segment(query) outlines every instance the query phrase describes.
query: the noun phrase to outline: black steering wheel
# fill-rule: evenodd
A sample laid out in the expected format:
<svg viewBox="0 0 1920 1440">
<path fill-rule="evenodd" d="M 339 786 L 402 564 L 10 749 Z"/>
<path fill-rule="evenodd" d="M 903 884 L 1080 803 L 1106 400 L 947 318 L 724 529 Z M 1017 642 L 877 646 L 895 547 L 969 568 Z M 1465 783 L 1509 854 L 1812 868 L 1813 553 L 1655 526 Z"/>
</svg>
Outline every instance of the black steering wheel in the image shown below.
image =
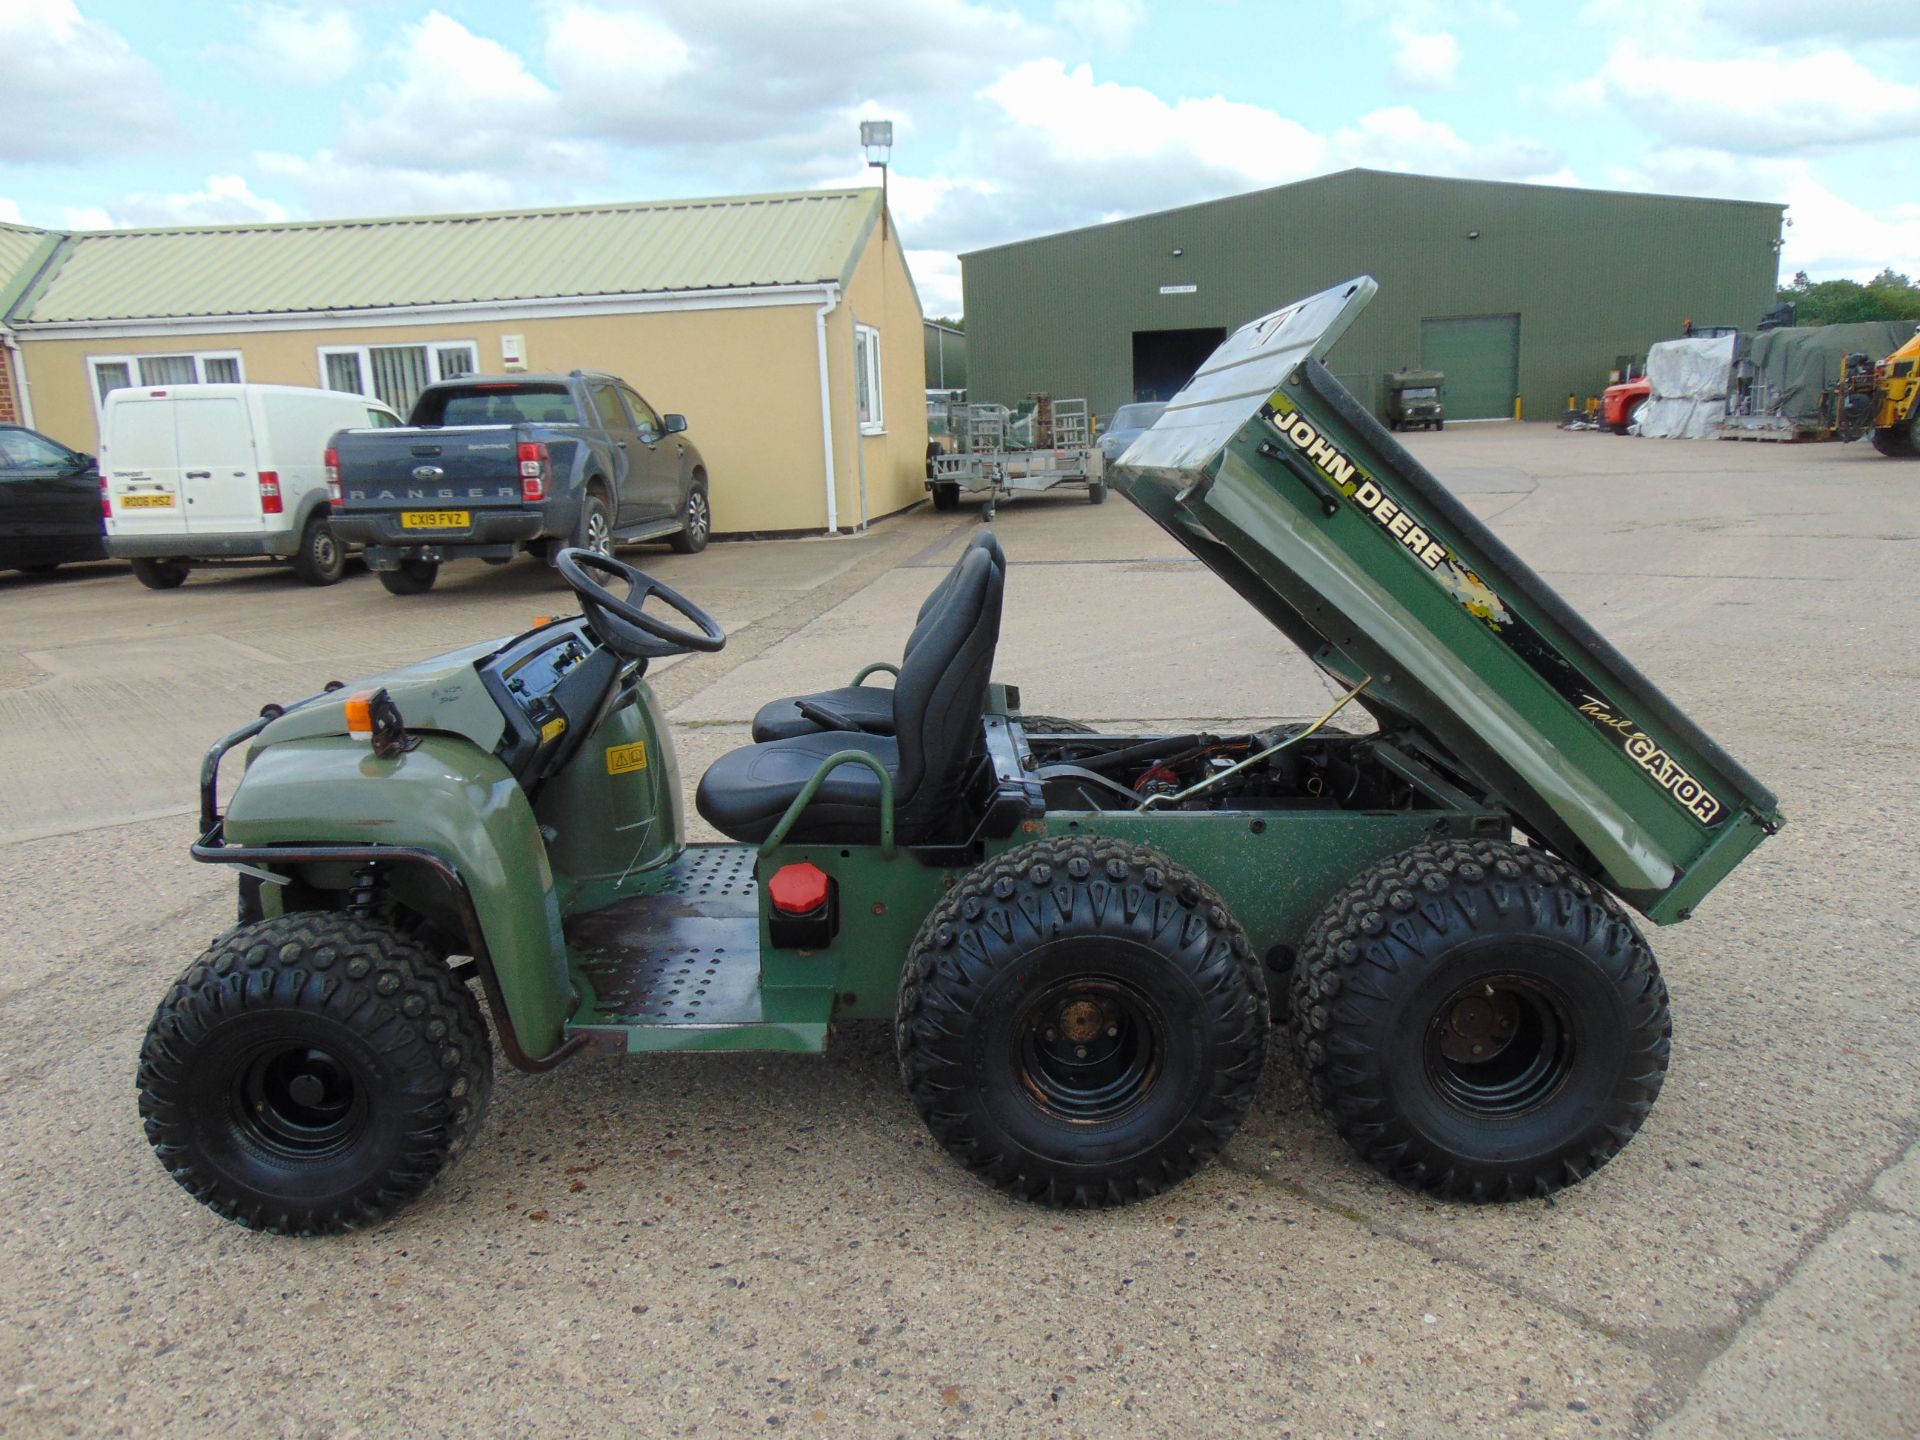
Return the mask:
<svg viewBox="0 0 1920 1440">
<path fill-rule="evenodd" d="M 554 561 L 556 569 L 578 595 L 591 630 L 610 650 L 629 659 L 658 658 L 689 651 L 718 652 L 726 642 L 725 632 L 710 615 L 671 587 L 608 555 L 578 546 L 561 550 Z M 655 596 L 698 627 L 698 632 L 677 627 L 644 612 L 643 605 Z M 593 571 L 628 582 L 628 594 L 623 600 L 586 572 Z"/>
</svg>

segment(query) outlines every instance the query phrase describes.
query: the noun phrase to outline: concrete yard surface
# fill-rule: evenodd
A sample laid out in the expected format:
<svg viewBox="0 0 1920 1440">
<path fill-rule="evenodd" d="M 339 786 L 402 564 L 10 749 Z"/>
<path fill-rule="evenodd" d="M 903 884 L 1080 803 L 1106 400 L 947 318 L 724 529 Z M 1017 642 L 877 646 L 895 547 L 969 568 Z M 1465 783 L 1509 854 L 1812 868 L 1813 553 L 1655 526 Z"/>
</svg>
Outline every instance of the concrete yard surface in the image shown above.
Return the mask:
<svg viewBox="0 0 1920 1440">
<path fill-rule="evenodd" d="M 544 1077 L 497 1065 L 493 1106 L 475 1145 L 424 1202 L 384 1227 L 325 1242 L 259 1237 L 216 1219 L 167 1178 L 140 1132 L 133 1067 L 154 1003 L 233 913 L 233 876 L 189 859 L 200 755 L 260 707 L 573 608 L 544 565 L 450 567 L 429 596 L 393 598 L 363 573 L 316 591 L 275 570 L 200 571 L 179 591 L 151 594 L 111 562 L 0 585 L 0 1435 L 876 1435 L 1630 1436 L 1892 1440 L 1920 1433 L 1920 658 L 1913 636 L 1920 469 L 1855 446 L 1656 442 L 1492 424 L 1407 437 L 1408 445 L 1628 656 L 1779 795 L 1790 821 L 1680 926 L 1648 932 L 1671 990 L 1676 1039 L 1665 1091 L 1642 1132 L 1604 1171 L 1548 1201 L 1473 1209 L 1400 1191 L 1355 1160 L 1312 1107 L 1283 1043 L 1273 1045 L 1256 1108 L 1220 1163 L 1162 1198 L 1113 1212 L 1056 1213 L 1008 1201 L 975 1182 L 928 1137 L 902 1091 L 887 1025 L 845 1026 L 824 1058 L 751 1055 L 577 1060 Z M 1318 715 L 1334 688 L 1210 573 L 1117 496 L 1007 503 L 995 523 L 1011 559 L 996 678 L 1021 683 L 1028 708 L 1128 730 Z M 731 632 L 726 650 L 656 666 L 689 796 L 703 766 L 737 743 L 765 699 L 845 683 L 866 660 L 896 659 L 916 607 L 981 519 L 973 503 L 947 515 L 923 506 L 854 537 L 719 545 L 694 558 L 641 549 L 625 556 L 707 606 Z"/>
</svg>

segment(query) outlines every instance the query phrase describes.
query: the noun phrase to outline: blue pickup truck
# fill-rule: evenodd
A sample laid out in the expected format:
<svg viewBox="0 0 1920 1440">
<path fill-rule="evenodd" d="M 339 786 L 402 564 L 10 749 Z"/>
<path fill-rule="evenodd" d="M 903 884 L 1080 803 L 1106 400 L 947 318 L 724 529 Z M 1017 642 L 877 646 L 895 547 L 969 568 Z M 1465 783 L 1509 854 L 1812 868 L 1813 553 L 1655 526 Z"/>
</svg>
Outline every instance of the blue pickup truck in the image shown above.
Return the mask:
<svg viewBox="0 0 1920 1440">
<path fill-rule="evenodd" d="M 431 588 L 442 563 L 466 557 L 504 564 L 523 549 L 544 556 L 574 544 L 609 554 L 617 544 L 665 539 L 681 554 L 704 550 L 712 527 L 707 468 L 680 414 L 660 414 L 616 375 L 577 369 L 567 374 L 476 375 L 429 386 L 419 395 L 405 427 L 344 430 L 332 436 L 326 455 L 332 530 L 339 542 L 363 547 L 364 558 L 392 594 L 419 594 Z"/>
</svg>

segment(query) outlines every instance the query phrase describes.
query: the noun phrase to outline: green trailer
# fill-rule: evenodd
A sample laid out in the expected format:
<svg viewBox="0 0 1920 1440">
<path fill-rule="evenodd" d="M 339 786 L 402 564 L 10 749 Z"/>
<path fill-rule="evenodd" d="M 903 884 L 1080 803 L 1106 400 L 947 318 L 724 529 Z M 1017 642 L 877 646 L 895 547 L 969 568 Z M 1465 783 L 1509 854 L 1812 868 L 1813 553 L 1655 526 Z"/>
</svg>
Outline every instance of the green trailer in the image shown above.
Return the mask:
<svg viewBox="0 0 1920 1440">
<path fill-rule="evenodd" d="M 925 604 L 900 664 L 871 663 L 842 687 L 767 701 L 746 744 L 708 767 L 695 803 L 726 842 L 686 844 L 672 737 L 645 677 L 649 661 L 726 642 L 699 605 L 619 561 L 578 550 L 558 558 L 583 614 L 265 712 L 209 752 L 196 857 L 238 869 L 239 923 L 186 969 L 158 1006 L 137 1079 L 146 1132 L 171 1175 L 224 1217 L 280 1233 L 321 1234 L 379 1221 L 421 1194 L 482 1127 L 495 1050 L 532 1073 L 598 1053 L 824 1049 L 841 1021 L 890 1020 L 910 1100 L 957 1162 L 1008 1194 L 1047 1204 L 1118 1204 L 1165 1190 L 1215 1158 L 1251 1105 L 1277 1018 L 1325 1115 L 1361 1156 L 1404 1185 L 1465 1200 L 1542 1194 L 1597 1169 L 1631 1137 L 1658 1093 L 1671 1033 L 1665 987 L 1629 907 L 1658 925 L 1681 920 L 1781 820 L 1774 799 L 1505 548 L 1338 386 L 1321 360 L 1375 288 L 1363 278 L 1264 317 L 1233 335 L 1111 473 L 1112 484 L 1218 573 L 1337 682 L 1340 699 L 1320 718 L 1252 733 L 1105 734 L 1022 710 L 1018 688 L 990 678 L 1008 572 L 991 528 L 981 527 Z M 219 761 L 244 745 L 246 771 L 223 808 Z"/>
</svg>

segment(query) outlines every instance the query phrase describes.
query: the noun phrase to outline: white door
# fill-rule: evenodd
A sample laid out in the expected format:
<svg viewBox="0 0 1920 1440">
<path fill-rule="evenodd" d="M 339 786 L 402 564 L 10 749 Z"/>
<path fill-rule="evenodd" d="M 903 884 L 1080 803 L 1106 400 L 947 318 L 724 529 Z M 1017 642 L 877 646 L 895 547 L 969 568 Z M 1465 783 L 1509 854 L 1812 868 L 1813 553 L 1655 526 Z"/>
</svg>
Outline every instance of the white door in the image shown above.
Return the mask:
<svg viewBox="0 0 1920 1440">
<path fill-rule="evenodd" d="M 184 534 L 186 523 L 177 452 L 173 405 L 167 401 L 115 397 L 108 410 L 100 465 L 107 480 L 112 517 L 107 521 L 109 535 L 121 537 Z"/>
<path fill-rule="evenodd" d="M 185 504 L 186 527 L 189 533 L 258 533 L 268 527 L 263 517 L 249 414 L 245 402 L 238 396 L 201 397 L 181 394 L 173 398 L 178 465 Z"/>
</svg>

